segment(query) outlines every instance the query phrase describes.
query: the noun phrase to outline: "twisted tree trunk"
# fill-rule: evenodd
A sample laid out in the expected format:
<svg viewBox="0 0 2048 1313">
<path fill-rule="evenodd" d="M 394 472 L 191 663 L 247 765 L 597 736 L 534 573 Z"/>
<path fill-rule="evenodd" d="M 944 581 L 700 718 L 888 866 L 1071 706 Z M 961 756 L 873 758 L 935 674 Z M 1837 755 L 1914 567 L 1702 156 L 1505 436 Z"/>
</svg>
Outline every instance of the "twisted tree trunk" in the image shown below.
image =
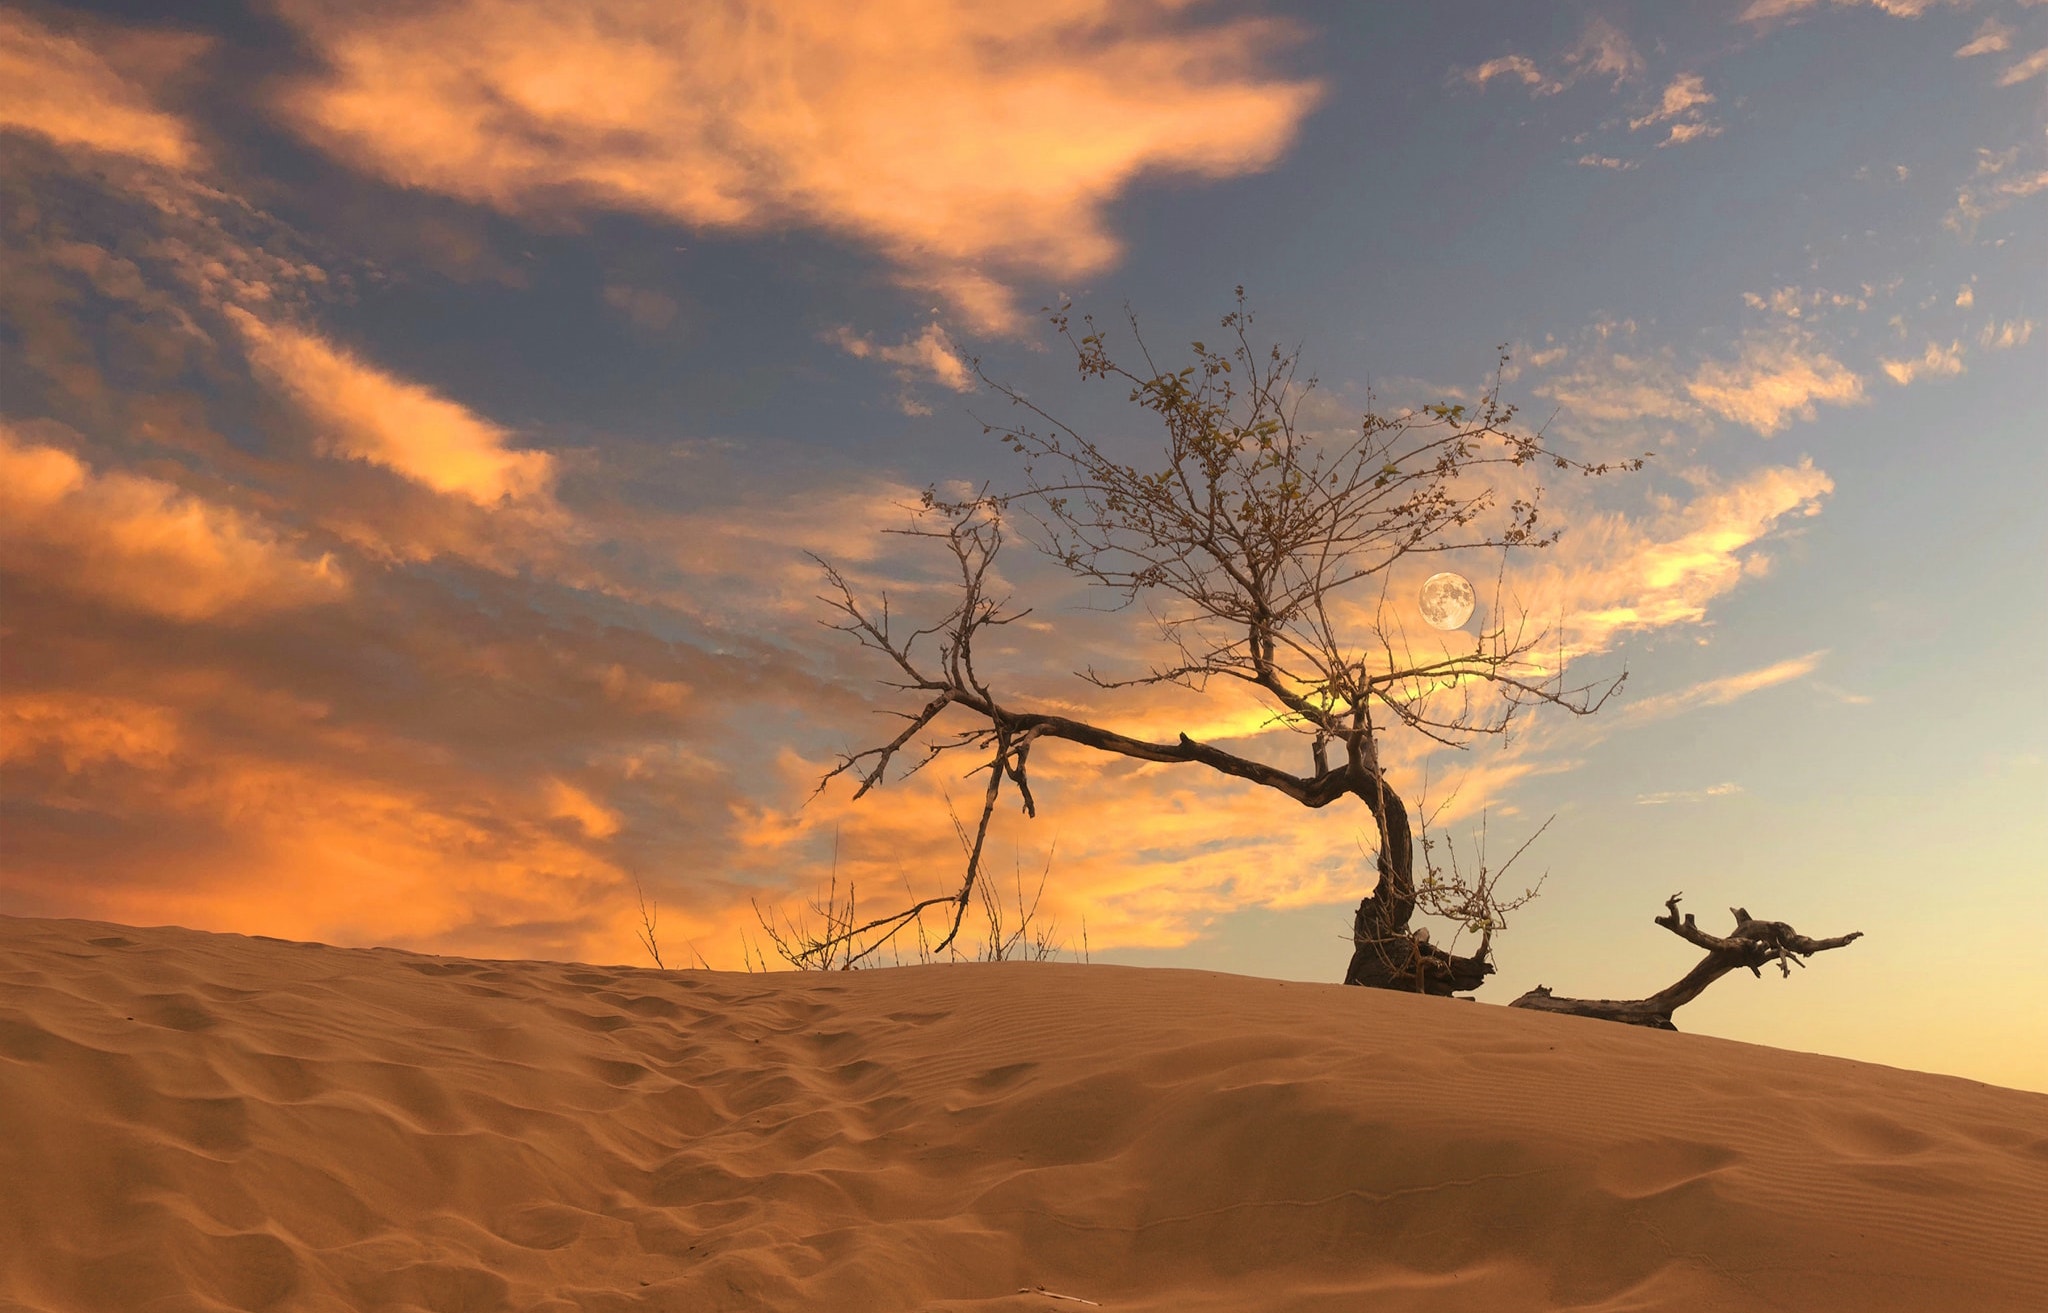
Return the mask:
<svg viewBox="0 0 2048 1313">
<path fill-rule="evenodd" d="M 1790 976 L 1790 964 L 1806 965 L 1802 959 L 1817 952 L 1842 947 L 1861 937 L 1862 931 L 1818 941 L 1799 934 L 1786 923 L 1756 920 L 1743 908 L 1729 909 L 1737 923 L 1734 933 L 1724 939 L 1698 929 L 1692 914 L 1678 914 L 1679 893 L 1667 899 L 1667 912 L 1653 921 L 1684 939 L 1708 950 L 1708 955 L 1682 978 L 1649 998 L 1634 1000 L 1590 1000 L 1558 997 L 1540 985 L 1508 1006 L 1588 1017 L 1675 1031 L 1672 1015 L 1677 1008 L 1699 996 L 1708 986 L 1728 972 L 1744 966 L 1760 977 L 1762 967 L 1775 960 L 1783 976 Z"/>
<path fill-rule="evenodd" d="M 1430 943 L 1426 929 L 1408 929 L 1415 907 L 1412 832 L 1405 804 L 1375 768 L 1355 772 L 1368 775 L 1369 782 L 1351 788 L 1373 812 L 1379 828 L 1378 882 L 1372 894 L 1361 900 L 1354 917 L 1354 950 L 1343 983 L 1444 996 L 1479 988 L 1495 969 L 1488 957 L 1486 940 L 1474 957 L 1458 957 Z"/>
</svg>

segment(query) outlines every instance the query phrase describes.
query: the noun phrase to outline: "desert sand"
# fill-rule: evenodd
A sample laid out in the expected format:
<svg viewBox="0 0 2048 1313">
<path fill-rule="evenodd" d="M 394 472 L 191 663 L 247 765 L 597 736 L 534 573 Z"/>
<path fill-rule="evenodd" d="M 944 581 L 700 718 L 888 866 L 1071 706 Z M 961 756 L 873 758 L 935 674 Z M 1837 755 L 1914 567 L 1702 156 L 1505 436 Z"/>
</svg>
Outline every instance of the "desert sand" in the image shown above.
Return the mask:
<svg viewBox="0 0 2048 1313">
<path fill-rule="evenodd" d="M 2048 1096 L 1855 1062 L 1467 1002 L 1195 972 L 1057 963 L 937 965 L 850 973 L 759 975 L 454 958 L 82 921 L 0 918 L 0 1311 L 154 1313 L 190 1310 L 593 1310 L 1085 1310 L 1451 1310 L 2040 1310 L 2048 1307 Z"/>
</svg>

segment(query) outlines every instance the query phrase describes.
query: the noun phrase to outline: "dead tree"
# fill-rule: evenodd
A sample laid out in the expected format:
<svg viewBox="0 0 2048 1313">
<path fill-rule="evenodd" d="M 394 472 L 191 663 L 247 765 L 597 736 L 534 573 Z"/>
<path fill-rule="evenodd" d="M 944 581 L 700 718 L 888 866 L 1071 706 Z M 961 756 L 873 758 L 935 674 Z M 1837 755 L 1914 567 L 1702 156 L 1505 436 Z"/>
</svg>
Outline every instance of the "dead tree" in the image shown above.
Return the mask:
<svg viewBox="0 0 2048 1313">
<path fill-rule="evenodd" d="M 1692 914 L 1679 915 L 1680 893 L 1667 898 L 1667 912 L 1653 921 L 1681 938 L 1707 950 L 1707 956 L 1677 982 L 1648 998 L 1636 1000 L 1589 1000 L 1557 997 L 1542 985 L 1510 1003 L 1514 1007 L 1588 1017 L 1675 1031 L 1672 1015 L 1677 1008 L 1693 1000 L 1727 972 L 1746 967 L 1760 978 L 1762 967 L 1775 961 L 1783 976 L 1789 977 L 1792 963 L 1805 967 L 1804 958 L 1822 951 L 1843 947 L 1863 936 L 1861 931 L 1819 941 L 1799 934 L 1786 923 L 1756 920 L 1743 908 L 1729 909 L 1737 924 L 1733 933 L 1724 938 L 1699 930 Z"/>
<path fill-rule="evenodd" d="M 1227 350 L 1193 344 L 1195 363 L 1173 373 L 1156 368 L 1137 337 L 1141 369 L 1117 363 L 1091 319 L 1077 333 L 1063 308 L 1051 317 L 1084 379 L 1120 380 L 1164 428 L 1163 460 L 1130 465 L 984 373 L 981 379 L 1023 412 L 1025 423 L 984 426 L 1026 461 L 1022 491 L 949 502 L 926 492 L 921 523 L 903 532 L 942 544 L 958 567 L 959 601 L 945 617 L 906 632 L 887 604 L 865 602 L 839 570 L 822 560 L 838 627 L 889 661 L 894 687 L 921 700 L 889 742 L 845 755 L 818 785 L 850 772 L 860 796 L 881 784 L 899 753 L 923 743 L 906 775 L 953 750 L 973 752 L 986 779 L 978 825 L 962 830 L 968 857 L 962 886 L 814 945 L 818 959 L 857 962 L 930 909 L 951 909 L 950 945 L 979 877 L 990 820 L 1006 783 L 1015 787 L 1025 814 L 1036 814 L 1027 770 L 1033 747 L 1049 739 L 1145 761 L 1196 764 L 1319 809 L 1349 798 L 1365 806 L 1377 830 L 1376 883 L 1355 912 L 1347 983 L 1440 994 L 1476 989 L 1492 971 L 1490 939 L 1517 901 L 1496 896 L 1499 872 L 1415 875 L 1416 845 L 1406 803 L 1380 765 L 1378 737 L 1394 726 L 1455 747 L 1505 731 L 1519 708 L 1536 702 L 1590 715 L 1622 682 L 1566 688 L 1561 660 L 1547 666 L 1537 657 L 1547 636 L 1504 606 L 1497 584 L 1489 624 L 1462 648 L 1416 654 L 1386 590 L 1390 569 L 1416 555 L 1471 549 L 1542 549 L 1558 535 L 1538 533 L 1541 467 L 1595 474 L 1642 467 L 1641 460 L 1586 465 L 1517 430 L 1496 382 L 1473 407 L 1449 403 L 1387 416 L 1368 410 L 1357 429 L 1333 436 L 1302 425 L 1298 407 L 1315 380 L 1296 379 L 1297 355 L 1252 349 L 1241 287 L 1236 310 L 1223 318 Z M 976 663 L 977 638 L 1022 616 L 988 591 L 1007 516 L 1027 515 L 1047 556 L 1127 605 L 1147 599 L 1170 659 L 1125 678 L 1077 672 L 1101 691 L 1164 683 L 1202 691 L 1213 678 L 1237 682 L 1308 740 L 1309 769 L 1299 774 L 1186 736 L 1159 742 L 1015 704 Z M 1477 951 L 1461 957 L 1410 924 L 1416 913 L 1447 918 L 1480 937 Z M 937 734 L 940 717 L 968 722 L 950 734 Z M 1517 482 L 1504 506 L 1497 482 Z"/>
</svg>

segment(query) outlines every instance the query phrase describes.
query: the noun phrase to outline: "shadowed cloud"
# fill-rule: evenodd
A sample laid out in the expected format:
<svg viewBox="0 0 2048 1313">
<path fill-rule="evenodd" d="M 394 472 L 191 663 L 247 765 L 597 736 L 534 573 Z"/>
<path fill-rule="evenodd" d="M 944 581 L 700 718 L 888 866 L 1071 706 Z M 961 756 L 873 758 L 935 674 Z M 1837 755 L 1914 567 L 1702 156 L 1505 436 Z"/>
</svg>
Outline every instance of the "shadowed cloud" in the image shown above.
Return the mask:
<svg viewBox="0 0 2048 1313">
<path fill-rule="evenodd" d="M 0 127 L 33 132 L 58 145 L 132 156 L 174 168 L 192 163 L 199 153 L 185 122 L 155 103 L 148 84 L 174 72 L 209 46 L 205 38 L 120 30 L 60 32 L 21 12 L 0 9 Z"/>
<path fill-rule="evenodd" d="M 33 578 L 39 586 L 60 588 L 174 620 L 234 619 L 336 599 L 347 593 L 347 580 L 330 553 L 312 557 L 295 547 L 287 534 L 255 517 L 196 497 L 167 482 L 122 471 L 100 473 L 60 447 L 27 441 L 0 422 L 0 570 Z"/>
<path fill-rule="evenodd" d="M 279 11 L 305 35 L 327 68 L 282 90 L 284 114 L 314 142 L 381 177 L 524 213 L 585 205 L 635 211 L 710 229 L 816 226 L 875 246 L 910 284 L 934 289 L 979 330 L 1015 329 L 1011 278 L 1079 275 L 1102 269 L 1119 253 L 1104 208 L 1144 172 L 1226 177 L 1271 166 L 1318 95 L 1315 85 L 1268 72 L 1267 57 L 1294 34 L 1271 19 L 1199 20 L 1175 3 L 1134 9 L 1091 0 L 1036 5 L 895 3 L 852 7 L 819 0 L 680 6 L 627 0 L 570 8 L 511 0 L 460 0 L 420 8 L 282 0 Z"/>
</svg>

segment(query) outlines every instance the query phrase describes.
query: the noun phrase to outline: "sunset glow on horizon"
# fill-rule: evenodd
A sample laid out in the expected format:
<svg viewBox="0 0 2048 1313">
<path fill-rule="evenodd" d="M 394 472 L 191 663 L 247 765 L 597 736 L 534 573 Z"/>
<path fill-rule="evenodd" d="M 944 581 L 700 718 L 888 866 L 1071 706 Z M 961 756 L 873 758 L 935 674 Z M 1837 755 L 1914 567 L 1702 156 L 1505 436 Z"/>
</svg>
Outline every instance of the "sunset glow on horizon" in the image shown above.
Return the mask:
<svg viewBox="0 0 2048 1313">
<path fill-rule="evenodd" d="M 951 888 L 984 782 L 953 757 L 865 796 L 819 778 L 913 707 L 875 656 L 829 628 L 818 556 L 909 624 L 943 615 L 958 587 L 942 552 L 906 535 L 922 492 L 1018 487 L 1022 465 L 983 429 L 1016 417 L 975 368 L 1135 462 L 1160 442 L 1121 384 L 1083 381 L 1040 306 L 1094 315 L 1121 354 L 1177 370 L 1246 286 L 1255 342 L 1302 352 L 1305 426 L 1355 438 L 1360 414 L 1476 401 L 1497 376 L 1521 426 L 1586 462 L 1650 456 L 1642 473 L 1544 478 L 1544 552 L 1423 557 L 1338 602 L 1340 622 L 1394 608 L 1417 651 L 1438 652 L 1524 614 L 1574 683 L 1628 681 L 1596 717 L 1538 714 L 1462 753 L 1393 731 L 1381 756 L 1461 857 L 1498 863 L 1552 817 L 1509 883 L 1548 882 L 1496 944 L 1495 1004 L 1539 982 L 1587 998 L 1653 993 L 1697 956 L 1649 921 L 1674 891 L 1715 930 L 1729 905 L 1859 943 L 1786 980 L 1734 977 L 1685 1013 L 1685 1029 L 2048 1090 L 2048 697 L 2039 678 L 2048 615 L 2048 3 L 1737 0 L 1702 6 L 1232 4 L 890 0 L 890 4 L 257 0 L 185 18 L 142 5 L 0 2 L 0 915 L 98 919 L 486 957 L 643 962 L 636 885 L 658 904 L 667 959 L 738 971 L 762 938 L 756 907 L 795 910 L 835 878 L 874 913 Z M 1194 766 L 1137 762 L 1050 742 L 1032 757 L 1039 818 L 1003 807 L 989 850 L 1003 896 L 1045 885 L 1040 915 L 1096 960 L 1337 981 L 1351 907 L 1371 887 L 1371 817 L 1314 810 Z M 1309 743 L 1241 689 L 1096 688 L 1074 671 L 1130 676 L 1170 656 L 1144 603 L 1118 611 L 1039 553 L 1020 511 L 997 566 L 1022 620 L 981 658 L 1012 702 L 1309 770 Z M 1432 629 L 1416 599 L 1439 571 L 1470 581 L 1471 623 Z M 1995 993 L 1930 943 L 2004 965 Z"/>
</svg>

